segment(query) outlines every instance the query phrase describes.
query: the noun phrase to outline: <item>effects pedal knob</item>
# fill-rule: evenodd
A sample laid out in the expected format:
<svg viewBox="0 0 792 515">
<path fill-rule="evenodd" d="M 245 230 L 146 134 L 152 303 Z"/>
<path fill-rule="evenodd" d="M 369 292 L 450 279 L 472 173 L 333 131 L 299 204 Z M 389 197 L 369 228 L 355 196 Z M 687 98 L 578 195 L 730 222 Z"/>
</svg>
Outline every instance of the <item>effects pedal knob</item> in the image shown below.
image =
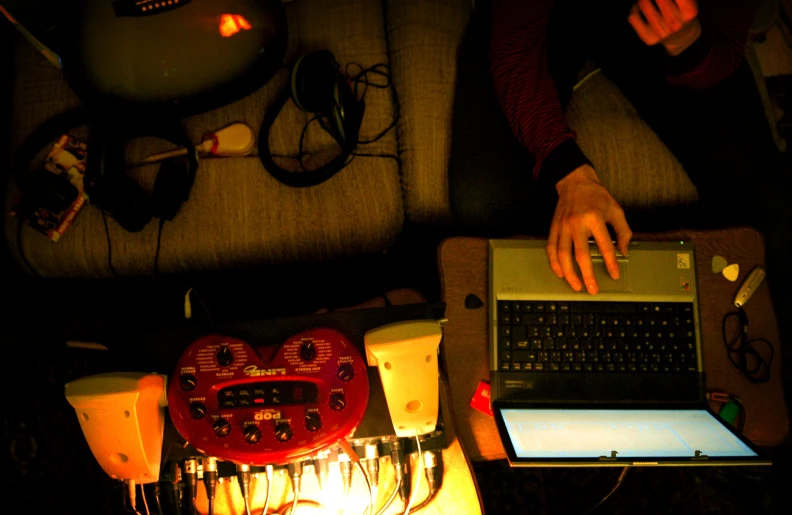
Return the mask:
<svg viewBox="0 0 792 515">
<path fill-rule="evenodd" d="M 225 437 L 231 432 L 231 427 L 228 421 L 224 419 L 218 419 L 213 425 L 213 429 L 215 433 L 218 437 Z"/>
<path fill-rule="evenodd" d="M 243 434 L 245 441 L 249 444 L 255 444 L 259 442 L 262 436 L 260 429 L 255 425 L 249 425 L 244 429 Z"/>
<path fill-rule="evenodd" d="M 189 411 L 192 418 L 196 420 L 200 420 L 205 416 L 206 412 L 206 406 L 199 402 L 194 402 L 189 404 Z"/>
<path fill-rule="evenodd" d="M 331 394 L 329 400 L 329 405 L 331 409 L 335 411 L 339 411 L 343 410 L 346 406 L 345 394 L 338 392 Z"/>
<path fill-rule="evenodd" d="M 216 358 L 219 365 L 223 367 L 227 367 L 233 362 L 234 358 L 232 351 L 226 346 L 223 346 L 217 353 Z"/>
<path fill-rule="evenodd" d="M 354 377 L 354 368 L 353 364 L 349 363 L 344 363 L 339 366 L 337 373 L 337 377 L 342 381 L 351 381 Z"/>
<path fill-rule="evenodd" d="M 315 359 L 317 354 L 315 344 L 311 341 L 306 341 L 301 347 L 299 352 L 300 356 L 303 361 L 311 361 Z"/>
<path fill-rule="evenodd" d="M 195 377 L 191 374 L 182 374 L 179 379 L 180 388 L 184 391 L 190 391 L 194 389 L 197 385 L 197 381 Z"/>
<path fill-rule="evenodd" d="M 286 442 L 290 440 L 293 435 L 292 429 L 288 423 L 283 422 L 276 425 L 275 434 L 276 439 L 280 442 Z"/>
<path fill-rule="evenodd" d="M 313 432 L 318 431 L 322 426 L 321 418 L 318 413 L 313 412 L 305 413 L 305 426 L 308 431 Z"/>
</svg>

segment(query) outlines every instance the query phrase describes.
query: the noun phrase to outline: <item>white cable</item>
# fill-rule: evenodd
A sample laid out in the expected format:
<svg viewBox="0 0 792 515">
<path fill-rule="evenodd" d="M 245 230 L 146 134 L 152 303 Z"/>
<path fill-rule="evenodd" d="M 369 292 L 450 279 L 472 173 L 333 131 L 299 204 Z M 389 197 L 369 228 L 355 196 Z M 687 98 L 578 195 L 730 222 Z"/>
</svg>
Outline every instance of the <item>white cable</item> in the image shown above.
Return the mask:
<svg viewBox="0 0 792 515">
<path fill-rule="evenodd" d="M 582 85 L 594 76 L 601 72 L 602 70 L 601 68 L 597 68 L 592 71 L 588 73 L 579 81 L 573 86 L 573 91 L 577 91 Z"/>
<path fill-rule="evenodd" d="M 374 498 L 372 489 L 371 484 L 360 459 L 353 462 L 355 466 L 362 476 L 366 484 L 368 490 L 369 496 L 369 506 L 365 513 L 367 513 L 370 515 L 374 514 Z"/>
<path fill-rule="evenodd" d="M 415 439 L 417 444 L 418 452 L 419 470 L 417 474 L 417 481 L 415 486 L 412 490 L 405 510 L 403 515 L 409 515 L 411 509 L 415 498 L 416 493 L 420 484 L 420 479 L 423 474 L 423 465 L 422 452 L 421 445 L 417 429 L 415 431 Z"/>
<path fill-rule="evenodd" d="M 184 300 L 184 315 L 185 319 L 191 319 L 192 315 L 191 300 L 190 295 L 193 290 L 192 286 L 185 295 Z"/>
<path fill-rule="evenodd" d="M 401 484 L 401 480 L 398 480 L 395 487 L 390 496 L 385 503 L 379 510 L 376 515 L 384 515 L 387 510 L 388 510 L 395 500 L 398 494 Z"/>
<path fill-rule="evenodd" d="M 142 482 L 142 478 L 139 486 L 141 490 L 141 494 L 146 513 L 146 515 L 151 515 L 150 512 L 146 497 L 146 494 L 144 485 Z"/>
<path fill-rule="evenodd" d="M 271 496 L 272 488 L 272 483 L 274 479 L 274 467 L 271 465 L 266 465 L 266 476 L 268 481 L 264 507 L 262 511 L 262 515 L 267 515 L 267 511 L 269 506 Z"/>
</svg>

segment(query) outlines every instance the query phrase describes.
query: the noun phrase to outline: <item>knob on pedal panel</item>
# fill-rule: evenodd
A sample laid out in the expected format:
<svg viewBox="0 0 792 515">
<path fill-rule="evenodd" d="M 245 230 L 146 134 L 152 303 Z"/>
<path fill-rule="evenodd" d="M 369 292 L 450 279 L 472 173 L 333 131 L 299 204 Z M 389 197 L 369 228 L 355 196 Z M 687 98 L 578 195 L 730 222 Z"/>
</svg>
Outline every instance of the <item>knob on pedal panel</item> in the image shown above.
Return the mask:
<svg viewBox="0 0 792 515">
<path fill-rule="evenodd" d="M 291 337 L 274 351 L 271 347 L 255 347 L 243 341 L 220 335 L 209 335 L 192 343 L 179 360 L 168 393 L 169 410 L 175 427 L 184 438 L 205 453 L 226 460 L 254 465 L 281 464 L 312 455 L 353 432 L 362 419 L 369 398 L 369 387 L 366 365 L 357 349 L 346 336 L 334 330 L 319 327 Z"/>
</svg>

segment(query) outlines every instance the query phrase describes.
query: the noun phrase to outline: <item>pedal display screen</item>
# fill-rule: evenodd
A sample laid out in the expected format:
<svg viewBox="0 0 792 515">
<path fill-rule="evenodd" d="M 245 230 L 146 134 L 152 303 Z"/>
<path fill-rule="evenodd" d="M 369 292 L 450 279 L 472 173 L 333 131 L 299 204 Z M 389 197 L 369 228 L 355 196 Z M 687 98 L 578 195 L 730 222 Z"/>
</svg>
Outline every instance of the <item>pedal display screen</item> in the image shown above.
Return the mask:
<svg viewBox="0 0 792 515">
<path fill-rule="evenodd" d="M 218 393 L 218 406 L 222 409 L 254 407 L 273 407 L 300 404 L 315 404 L 318 399 L 318 388 L 315 383 L 304 381 L 281 381 L 279 382 L 270 382 L 254 383 L 224 388 Z"/>
</svg>

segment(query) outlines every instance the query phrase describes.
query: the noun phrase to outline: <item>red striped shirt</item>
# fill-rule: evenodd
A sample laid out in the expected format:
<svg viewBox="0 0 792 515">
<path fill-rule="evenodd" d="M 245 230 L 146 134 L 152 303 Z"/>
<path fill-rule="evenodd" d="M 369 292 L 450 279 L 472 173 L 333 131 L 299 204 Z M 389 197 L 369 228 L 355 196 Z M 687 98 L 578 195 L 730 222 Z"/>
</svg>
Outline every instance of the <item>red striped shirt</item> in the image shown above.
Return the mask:
<svg viewBox="0 0 792 515">
<path fill-rule="evenodd" d="M 490 62 L 495 89 L 501 105 L 517 138 L 536 158 L 533 174 L 537 179 L 547 158 L 554 149 L 567 140 L 575 140 L 576 134 L 569 127 L 559 100 L 554 82 L 547 65 L 547 26 L 554 0 L 493 0 L 492 32 L 490 44 Z M 702 89 L 712 87 L 733 73 L 743 58 L 748 31 L 759 0 L 699 0 L 699 20 L 702 26 L 702 36 L 696 45 L 707 45 L 699 59 L 690 66 L 674 67 L 674 58 L 669 59 L 670 65 L 666 79 L 672 86 Z M 684 51 L 680 56 L 676 64 L 684 62 Z M 563 170 L 562 176 L 573 170 Z"/>
</svg>

